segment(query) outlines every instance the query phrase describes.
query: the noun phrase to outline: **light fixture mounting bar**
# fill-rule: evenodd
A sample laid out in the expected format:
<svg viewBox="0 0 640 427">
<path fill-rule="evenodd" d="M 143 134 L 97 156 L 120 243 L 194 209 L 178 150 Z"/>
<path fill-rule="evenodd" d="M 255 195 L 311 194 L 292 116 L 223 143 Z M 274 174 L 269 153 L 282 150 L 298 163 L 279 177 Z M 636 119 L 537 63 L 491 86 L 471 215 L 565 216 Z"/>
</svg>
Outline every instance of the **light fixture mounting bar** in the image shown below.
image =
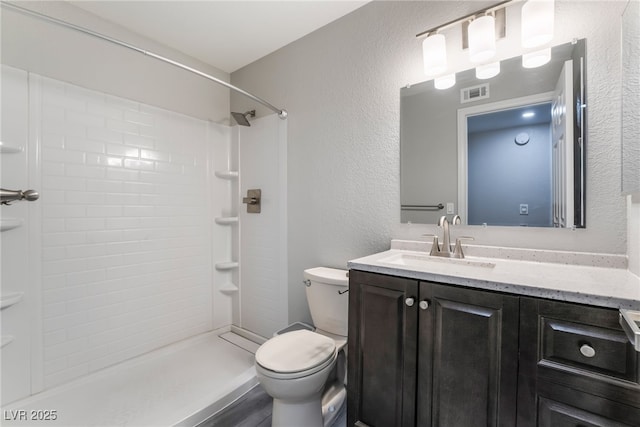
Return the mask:
<svg viewBox="0 0 640 427">
<path fill-rule="evenodd" d="M 506 0 L 495 4 L 487 8 L 479 10 L 465 16 L 448 22 L 439 26 L 431 28 L 416 35 L 417 38 L 429 35 L 429 34 L 449 28 L 457 24 L 468 20 L 478 15 L 483 15 L 505 7 L 510 4 L 520 0 Z"/>
</svg>

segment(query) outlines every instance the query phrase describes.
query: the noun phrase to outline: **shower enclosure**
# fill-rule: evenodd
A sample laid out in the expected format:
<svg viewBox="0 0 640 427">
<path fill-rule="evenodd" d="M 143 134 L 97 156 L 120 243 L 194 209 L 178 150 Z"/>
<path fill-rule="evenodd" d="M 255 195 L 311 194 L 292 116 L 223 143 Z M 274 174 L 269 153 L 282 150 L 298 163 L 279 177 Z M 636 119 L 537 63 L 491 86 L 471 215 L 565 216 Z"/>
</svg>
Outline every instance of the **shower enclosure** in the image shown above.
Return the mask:
<svg viewBox="0 0 640 427">
<path fill-rule="evenodd" d="M 20 201 L 1 207 L 2 280 L 0 290 L 2 305 L 2 408 L 19 417 L 21 408 L 55 411 L 58 423 L 84 425 L 80 406 L 95 405 L 89 412 L 94 422 L 106 424 L 155 423 L 148 415 L 163 408 L 179 418 L 163 421 L 171 425 L 193 416 L 201 409 L 217 410 L 214 400 L 235 394 L 252 384 L 252 355 L 229 344 L 218 344 L 218 335 L 232 332 L 257 341 L 287 324 L 286 229 L 286 122 L 274 115 L 251 120 L 251 127 L 217 124 L 37 74 L 31 70 L 2 65 L 1 188 L 36 190 L 41 194 L 37 201 Z M 262 188 L 262 213 L 247 214 L 240 200 L 249 188 Z M 104 407 L 104 400 L 117 401 L 119 393 L 131 389 L 132 382 L 138 382 L 121 406 Z M 219 384 L 222 370 L 234 373 L 225 384 Z M 190 389 L 210 400 L 190 398 Z M 187 408 L 188 412 L 181 412 L 171 404 Z M 185 366 L 196 370 L 184 375 Z M 82 405 L 72 401 L 82 395 Z M 141 388 L 145 382 L 156 389 Z M 182 357 L 171 365 L 171 358 Z"/>
</svg>

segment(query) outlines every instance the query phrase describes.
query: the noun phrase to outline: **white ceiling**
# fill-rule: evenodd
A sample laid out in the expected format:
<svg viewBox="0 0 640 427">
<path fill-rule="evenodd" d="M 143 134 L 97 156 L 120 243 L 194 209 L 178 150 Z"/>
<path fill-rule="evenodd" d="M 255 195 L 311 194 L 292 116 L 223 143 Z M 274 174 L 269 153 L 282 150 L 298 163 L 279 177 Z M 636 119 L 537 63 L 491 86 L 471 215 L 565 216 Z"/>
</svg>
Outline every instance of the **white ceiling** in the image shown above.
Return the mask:
<svg viewBox="0 0 640 427">
<path fill-rule="evenodd" d="M 200 1 L 76 1 L 70 3 L 87 11 L 198 59 L 224 71 L 230 73 L 300 38 L 364 5 L 367 1 L 336 0 L 260 1 L 220 1 L 216 0 Z"/>
</svg>

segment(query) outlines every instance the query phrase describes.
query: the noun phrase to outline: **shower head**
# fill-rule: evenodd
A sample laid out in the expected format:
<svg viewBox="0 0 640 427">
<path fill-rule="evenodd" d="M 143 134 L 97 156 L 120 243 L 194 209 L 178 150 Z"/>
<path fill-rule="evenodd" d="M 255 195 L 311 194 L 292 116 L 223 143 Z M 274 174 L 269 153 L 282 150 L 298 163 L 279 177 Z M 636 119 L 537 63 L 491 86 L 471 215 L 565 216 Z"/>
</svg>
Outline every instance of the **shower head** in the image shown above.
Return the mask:
<svg viewBox="0 0 640 427">
<path fill-rule="evenodd" d="M 255 110 L 251 110 L 244 113 L 231 112 L 231 114 L 237 123 L 238 125 L 245 126 L 250 126 L 250 124 L 247 117 L 255 117 Z"/>
</svg>

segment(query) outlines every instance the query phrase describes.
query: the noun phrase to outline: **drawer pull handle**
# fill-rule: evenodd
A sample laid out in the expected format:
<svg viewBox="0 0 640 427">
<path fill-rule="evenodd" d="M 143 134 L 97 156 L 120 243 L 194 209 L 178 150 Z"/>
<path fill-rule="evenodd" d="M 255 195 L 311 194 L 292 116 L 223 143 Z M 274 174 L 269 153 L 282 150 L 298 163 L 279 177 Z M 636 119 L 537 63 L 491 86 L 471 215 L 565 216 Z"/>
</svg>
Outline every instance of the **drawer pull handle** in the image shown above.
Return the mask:
<svg viewBox="0 0 640 427">
<path fill-rule="evenodd" d="M 415 301 L 415 299 L 411 297 L 405 300 L 405 304 L 410 307 L 414 305 Z"/>
<path fill-rule="evenodd" d="M 583 344 L 580 348 L 580 353 L 584 356 L 588 358 L 590 358 L 594 357 L 596 353 L 595 349 L 591 346 L 587 344 Z"/>
</svg>

